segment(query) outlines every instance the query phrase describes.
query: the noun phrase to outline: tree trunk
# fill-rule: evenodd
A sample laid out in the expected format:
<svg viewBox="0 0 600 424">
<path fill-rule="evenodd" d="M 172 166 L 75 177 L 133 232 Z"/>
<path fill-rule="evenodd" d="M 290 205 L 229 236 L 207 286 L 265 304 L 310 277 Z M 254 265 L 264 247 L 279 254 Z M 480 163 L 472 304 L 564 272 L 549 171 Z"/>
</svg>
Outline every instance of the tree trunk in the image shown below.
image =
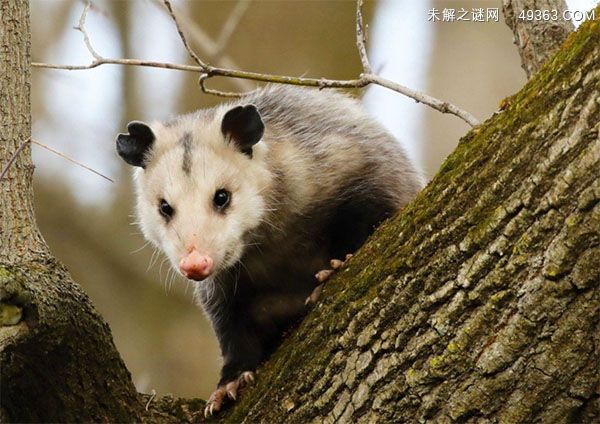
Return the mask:
<svg viewBox="0 0 600 424">
<path fill-rule="evenodd" d="M 257 385 L 245 392 L 238 404 L 220 419 L 231 422 L 597 422 L 600 418 L 599 356 L 600 336 L 600 50 L 600 21 L 585 23 L 519 93 L 503 102 L 508 107 L 466 135 L 430 184 L 401 214 L 386 222 L 324 290 L 322 300 L 259 371 Z M 137 398 L 105 326 L 87 300 L 55 262 L 1 268 L 2 298 L 11 290 L 25 317 L 17 326 L 0 326 L 3 418 L 18 421 L 40 419 L 55 421 L 201 421 L 203 404 L 200 400 Z M 141 401 L 148 401 L 149 416 L 144 413 Z"/>
<path fill-rule="evenodd" d="M 30 35 L 28 2 L 20 0 L 0 0 L 0 82 L 1 115 L 0 138 L 0 169 L 4 169 L 13 157 L 14 161 L 0 183 L 0 219 L 2 236 L 0 246 L 0 364 L 2 383 L 0 403 L 0 421 L 59 421 L 63 422 L 92 421 L 130 421 L 139 416 L 141 406 L 130 376 L 114 346 L 108 326 L 95 311 L 88 298 L 70 278 L 63 266 L 53 259 L 36 226 L 33 210 L 32 178 L 33 168 L 28 141 L 31 135 L 30 90 Z"/>
</svg>

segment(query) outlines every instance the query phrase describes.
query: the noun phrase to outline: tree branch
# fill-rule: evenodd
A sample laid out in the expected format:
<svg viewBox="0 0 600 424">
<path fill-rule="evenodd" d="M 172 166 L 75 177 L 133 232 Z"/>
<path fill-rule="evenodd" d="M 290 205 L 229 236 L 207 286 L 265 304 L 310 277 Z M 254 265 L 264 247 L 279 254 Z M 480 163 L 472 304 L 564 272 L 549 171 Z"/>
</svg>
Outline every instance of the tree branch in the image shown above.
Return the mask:
<svg viewBox="0 0 600 424">
<path fill-rule="evenodd" d="M 340 80 L 321 78 L 310 78 L 267 74 L 212 66 L 202 61 L 190 47 L 180 25 L 179 21 L 169 0 L 163 0 L 169 11 L 171 17 L 175 23 L 180 37 L 184 46 L 197 65 L 189 65 L 131 59 L 124 59 L 106 58 L 98 54 L 92 47 L 85 29 L 85 16 L 90 6 L 85 7 L 80 20 L 80 30 L 84 35 L 84 40 L 94 59 L 89 65 L 64 65 L 33 62 L 31 67 L 68 70 L 85 70 L 107 64 L 152 67 L 201 73 L 200 86 L 204 92 L 229 97 L 244 95 L 208 89 L 205 84 L 207 79 L 217 77 L 226 77 L 272 83 L 317 87 L 321 89 L 328 88 L 361 88 L 374 84 L 390 89 L 413 99 L 443 113 L 447 113 L 457 116 L 471 126 L 475 126 L 480 123 L 473 115 L 450 103 L 440 100 L 416 90 L 410 89 L 399 84 L 388 80 L 372 73 L 366 53 L 364 30 L 362 19 L 362 0 L 358 0 L 357 7 L 357 45 L 363 66 L 363 72 L 357 79 Z"/>
<path fill-rule="evenodd" d="M 357 0 L 356 23 L 356 41 L 357 47 L 362 64 L 363 68 L 363 72 L 366 74 L 373 74 L 372 69 L 370 64 L 368 58 L 366 50 L 366 35 L 364 30 L 362 10 L 363 4 L 363 0 Z"/>
<path fill-rule="evenodd" d="M 34 139 L 31 139 L 31 142 L 53 153 L 58 156 L 91 172 L 103 178 L 112 183 L 114 183 L 114 180 L 107 176 L 84 164 L 57 150 L 45 144 Z"/>
<path fill-rule="evenodd" d="M 27 144 L 32 143 L 41 147 L 53 153 L 58 156 L 71 162 L 101 177 L 107 180 L 112 183 L 114 183 L 114 180 L 101 173 L 86 165 L 55 149 L 54 149 L 47 145 L 34 139 L 30 138 L 21 143 L 17 149 L 10 158 L 0 174 L 0 181 L 4 178 L 15 161 L 19 154 L 20 154 Z"/>
<path fill-rule="evenodd" d="M 205 64 L 198 56 L 188 43 L 183 31 L 181 27 L 171 4 L 170 0 L 163 0 L 163 2 L 169 12 L 170 15 L 175 24 L 182 43 L 189 54 L 192 58 L 198 65 L 204 69 L 208 69 L 209 65 Z"/>
</svg>

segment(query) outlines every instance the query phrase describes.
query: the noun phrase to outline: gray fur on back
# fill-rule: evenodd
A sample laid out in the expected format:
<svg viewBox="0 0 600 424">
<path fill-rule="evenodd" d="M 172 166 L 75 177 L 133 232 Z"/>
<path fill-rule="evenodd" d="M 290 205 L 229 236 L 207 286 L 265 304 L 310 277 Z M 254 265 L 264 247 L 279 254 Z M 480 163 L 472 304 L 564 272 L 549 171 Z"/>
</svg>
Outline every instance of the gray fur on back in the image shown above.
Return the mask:
<svg viewBox="0 0 600 424">
<path fill-rule="evenodd" d="M 332 90 L 323 90 L 283 85 L 270 85 L 241 99 L 238 103 L 243 104 L 251 103 L 256 105 L 266 125 L 272 131 L 264 138 L 268 141 L 269 134 L 274 140 L 291 140 L 303 150 L 314 157 L 317 163 L 327 158 L 333 149 L 339 152 L 348 151 L 347 161 L 364 159 L 366 174 L 356 175 L 359 180 L 379 179 L 382 185 L 389 185 L 390 191 L 384 189 L 386 195 L 395 197 L 402 206 L 415 196 L 424 184 L 424 178 L 408 157 L 402 146 L 383 126 L 370 116 L 356 99 Z M 349 148 L 348 143 L 359 147 L 362 158 L 356 157 L 356 152 Z M 339 135 L 332 139 L 331 135 Z"/>
</svg>

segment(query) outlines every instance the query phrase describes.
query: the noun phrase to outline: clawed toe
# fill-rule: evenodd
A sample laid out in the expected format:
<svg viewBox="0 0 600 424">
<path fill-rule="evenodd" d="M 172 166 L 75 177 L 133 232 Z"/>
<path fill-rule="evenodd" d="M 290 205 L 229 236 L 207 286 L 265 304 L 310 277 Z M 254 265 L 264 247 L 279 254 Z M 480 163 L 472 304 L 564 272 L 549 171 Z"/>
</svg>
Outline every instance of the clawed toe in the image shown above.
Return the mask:
<svg viewBox="0 0 600 424">
<path fill-rule="evenodd" d="M 318 284 L 308 297 L 306 298 L 305 303 L 307 305 L 311 305 L 315 303 L 319 298 L 321 294 L 323 287 L 324 283 L 329 280 L 334 273 L 345 265 L 348 259 L 352 258 L 352 254 L 346 254 L 345 260 L 335 259 L 331 259 L 330 262 L 331 269 L 325 269 L 320 271 L 315 274 L 315 278 Z"/>
<path fill-rule="evenodd" d="M 204 412 L 204 416 L 209 417 L 213 415 L 217 412 L 220 411 L 224 401 L 227 396 L 227 392 L 225 386 L 219 386 L 211 395 L 208 400 Z"/>
<path fill-rule="evenodd" d="M 238 379 L 241 385 L 241 387 L 245 387 L 247 385 L 254 384 L 255 380 L 255 377 L 254 372 L 250 371 L 244 371 L 246 372 L 242 372 Z"/>
<path fill-rule="evenodd" d="M 315 274 L 315 277 L 318 283 L 323 283 L 327 281 L 333 274 L 335 271 L 332 269 L 326 269 L 320 271 Z"/>
<path fill-rule="evenodd" d="M 247 371 L 241 373 L 237 379 L 230 381 L 225 384 L 219 386 L 208 399 L 204 412 L 204 416 L 208 418 L 221 410 L 226 398 L 236 402 L 241 389 L 255 382 L 255 376 L 253 372 Z"/>
<path fill-rule="evenodd" d="M 331 268 L 334 270 L 336 270 L 342 267 L 344 263 L 344 261 L 337 259 L 332 259 L 330 262 Z"/>
<path fill-rule="evenodd" d="M 239 380 L 235 380 L 226 384 L 225 389 L 227 394 L 229 398 L 233 400 L 237 400 L 237 395 L 240 384 Z"/>
<path fill-rule="evenodd" d="M 306 299 L 305 302 L 306 305 L 312 305 L 317 302 L 322 292 L 323 288 L 323 284 L 321 284 L 316 287 Z"/>
</svg>

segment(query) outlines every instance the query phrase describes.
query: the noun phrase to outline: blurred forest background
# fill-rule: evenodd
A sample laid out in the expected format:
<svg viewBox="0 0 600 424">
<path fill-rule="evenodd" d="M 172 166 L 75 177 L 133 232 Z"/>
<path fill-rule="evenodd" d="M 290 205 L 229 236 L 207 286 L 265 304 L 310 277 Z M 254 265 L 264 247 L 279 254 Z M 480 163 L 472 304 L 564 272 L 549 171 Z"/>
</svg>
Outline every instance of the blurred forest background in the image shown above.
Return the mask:
<svg viewBox="0 0 600 424">
<path fill-rule="evenodd" d="M 170 273 L 161 256 L 151 262 L 152 251 L 132 222 L 133 197 L 129 170 L 114 152 L 114 139 L 128 121 L 161 119 L 224 101 L 202 93 L 197 86 L 198 75 L 176 71 L 107 65 L 87 71 L 61 71 L 38 69 L 33 71 L 33 137 L 114 178 L 114 185 L 39 148 L 34 148 L 34 160 L 37 168 L 35 183 L 38 224 L 56 256 L 66 264 L 75 280 L 81 284 L 112 329 L 116 343 L 140 391 L 207 397 L 215 386 L 220 363 L 218 348 L 208 321 L 193 303 L 191 285 Z M 499 22 L 427 22 L 429 8 L 501 8 L 500 1 L 381 0 L 367 3 L 368 47 L 373 67 L 385 77 L 454 103 L 483 120 L 497 110 L 501 100 L 517 91 L 526 82 L 511 35 L 500 14 Z M 195 50 L 210 63 L 268 73 L 335 78 L 354 78 L 361 70 L 355 44 L 355 1 L 252 1 L 242 5 L 236 1 L 196 1 L 173 1 Z M 111 1 L 95 0 L 86 25 L 96 49 L 105 57 L 124 57 L 190 63 L 171 20 L 158 0 Z M 452 115 L 443 115 L 383 88 L 373 88 L 353 94 L 364 97 L 365 106 L 400 139 L 430 179 L 441 163 L 469 127 Z M 78 32 L 73 30 L 84 6 L 83 1 L 32 0 L 33 61 L 69 64 L 87 64 L 91 59 Z M 210 80 L 211 87 L 239 91 L 257 86 L 250 81 Z M 229 38 L 222 30 L 232 13 L 239 17 L 239 23 Z M 588 10 L 594 2 L 587 0 L 574 6 Z"/>
</svg>

